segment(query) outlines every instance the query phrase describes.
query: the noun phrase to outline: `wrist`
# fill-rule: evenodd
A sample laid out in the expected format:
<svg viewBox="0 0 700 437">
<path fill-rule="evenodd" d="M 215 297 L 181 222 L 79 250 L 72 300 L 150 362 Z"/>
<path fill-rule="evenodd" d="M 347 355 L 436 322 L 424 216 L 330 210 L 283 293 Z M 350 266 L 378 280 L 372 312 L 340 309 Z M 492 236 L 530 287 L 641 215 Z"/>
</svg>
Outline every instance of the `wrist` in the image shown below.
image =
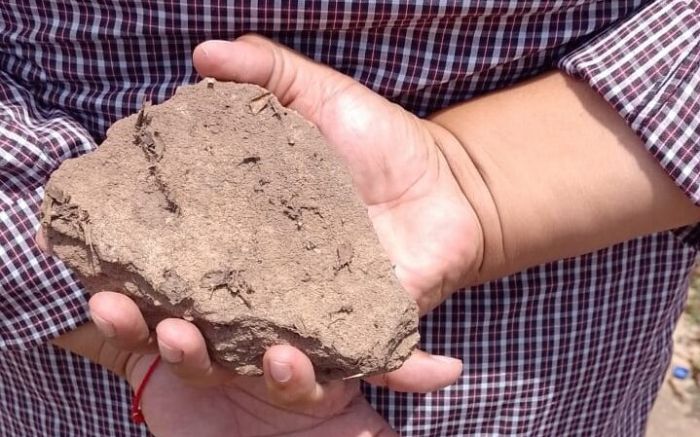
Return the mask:
<svg viewBox="0 0 700 437">
<path fill-rule="evenodd" d="M 484 257 L 477 282 L 499 278 L 536 265 L 585 254 L 640 236 L 697 222 L 700 212 L 683 194 L 645 149 L 640 139 L 609 104 L 586 85 L 553 72 L 501 91 L 451 107 L 432 116 L 430 120 L 449 132 L 454 139 L 445 142 L 444 153 L 457 180 L 477 213 L 484 235 Z"/>
<path fill-rule="evenodd" d="M 478 237 L 473 243 L 477 245 L 476 256 L 473 262 L 464 264 L 465 270 L 460 279 L 460 283 L 453 285 L 455 289 L 479 284 L 498 277 L 507 261 L 504 243 L 503 227 L 495 198 L 489 186 L 489 180 L 483 172 L 479 162 L 474 159 L 470 150 L 452 130 L 450 125 L 441 123 L 440 117 L 427 119 L 428 128 L 433 138 L 438 152 L 444 157 L 448 168 L 461 190 L 464 197 L 473 210 L 476 217 L 477 233 Z"/>
</svg>

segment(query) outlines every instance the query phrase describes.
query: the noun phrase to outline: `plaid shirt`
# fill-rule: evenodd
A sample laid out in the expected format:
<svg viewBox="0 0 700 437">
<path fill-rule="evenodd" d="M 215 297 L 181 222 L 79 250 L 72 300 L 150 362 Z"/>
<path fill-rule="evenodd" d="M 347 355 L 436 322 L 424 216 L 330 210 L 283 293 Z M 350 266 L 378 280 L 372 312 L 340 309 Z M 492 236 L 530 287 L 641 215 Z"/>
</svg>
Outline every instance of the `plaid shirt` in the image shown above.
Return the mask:
<svg viewBox="0 0 700 437">
<path fill-rule="evenodd" d="M 94 149 L 112 122 L 137 110 L 144 97 L 160 102 L 170 96 L 178 85 L 197 81 L 189 56 L 196 43 L 211 38 L 228 39 L 252 30 L 265 34 L 343 72 L 420 115 L 556 67 L 587 82 L 618 110 L 664 169 L 695 202 L 700 204 L 700 15 L 700 0 L 505 0 L 441 1 L 242 0 L 4 0 L 0 1 L 0 365 L 0 434 L 8 436 L 68 436 L 147 435 L 145 427 L 129 424 L 129 389 L 125 382 L 92 363 L 47 344 L 49 340 L 87 321 L 86 292 L 59 260 L 43 255 L 32 240 L 39 224 L 37 216 L 46 178 L 62 161 Z M 700 231 L 691 227 L 642 237 L 597 252 L 544 265 L 457 294 L 421 321 L 422 346 L 429 351 L 463 358 L 465 371 L 457 384 L 432 394 L 402 394 L 364 386 L 366 397 L 403 436 L 518 435 L 634 436 L 644 434 L 645 422 L 671 355 L 671 334 L 685 300 L 688 273 L 695 258 Z"/>
</svg>

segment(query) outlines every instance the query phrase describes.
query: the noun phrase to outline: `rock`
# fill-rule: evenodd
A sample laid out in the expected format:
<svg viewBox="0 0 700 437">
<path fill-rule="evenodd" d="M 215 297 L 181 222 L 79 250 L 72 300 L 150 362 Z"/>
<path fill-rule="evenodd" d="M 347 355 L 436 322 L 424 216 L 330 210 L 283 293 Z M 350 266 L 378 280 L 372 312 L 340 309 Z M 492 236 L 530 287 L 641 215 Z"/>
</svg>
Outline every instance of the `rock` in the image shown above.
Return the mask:
<svg viewBox="0 0 700 437">
<path fill-rule="evenodd" d="M 46 189 L 42 222 L 55 254 L 72 268 L 90 291 L 112 290 L 125 292 L 138 303 L 152 328 L 165 317 L 181 317 L 194 322 L 204 334 L 212 357 L 224 366 L 244 375 L 260 375 L 264 350 L 273 344 L 291 344 L 306 352 L 314 364 L 319 380 L 374 374 L 399 368 L 418 342 L 416 306 L 395 279 L 391 265 L 377 239 L 363 205 L 352 186 L 350 176 L 316 128 L 293 111 L 282 106 L 268 91 L 256 86 L 208 81 L 180 88 L 174 97 L 161 105 L 149 106 L 112 126 L 104 143 L 94 152 L 65 162 L 51 177 Z"/>
</svg>

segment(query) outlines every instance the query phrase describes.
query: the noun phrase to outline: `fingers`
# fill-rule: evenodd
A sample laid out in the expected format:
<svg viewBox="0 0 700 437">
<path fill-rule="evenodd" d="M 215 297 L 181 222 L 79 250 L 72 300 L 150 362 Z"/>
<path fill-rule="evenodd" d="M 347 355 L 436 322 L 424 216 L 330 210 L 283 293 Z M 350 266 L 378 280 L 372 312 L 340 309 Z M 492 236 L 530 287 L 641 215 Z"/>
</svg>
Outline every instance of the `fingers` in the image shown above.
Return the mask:
<svg viewBox="0 0 700 437">
<path fill-rule="evenodd" d="M 49 241 L 46 237 L 43 227 L 40 227 L 35 237 L 35 241 L 39 249 L 47 254 L 52 254 L 52 248 Z"/>
<path fill-rule="evenodd" d="M 317 383 L 313 366 L 309 358 L 296 348 L 286 345 L 278 345 L 268 349 L 263 360 L 264 377 L 266 383 L 268 396 L 273 403 L 283 406 L 293 407 L 297 410 L 302 410 L 306 407 L 315 406 L 314 412 L 318 415 L 320 407 L 324 412 L 331 413 L 339 411 L 347 404 L 357 390 L 357 386 L 347 384 L 341 381 L 335 381 L 322 385 Z"/>
<path fill-rule="evenodd" d="M 210 359 L 204 338 L 198 328 L 191 323 L 181 319 L 172 318 L 163 320 L 156 328 L 158 347 L 161 357 L 169 366 L 172 372 L 189 383 L 199 386 L 209 386 L 218 385 L 229 381 L 235 377 L 234 373 L 214 364 Z"/>
<path fill-rule="evenodd" d="M 374 385 L 384 386 L 396 391 L 409 392 L 431 392 L 455 383 L 462 374 L 462 362 L 458 359 L 442 356 L 432 355 L 417 349 L 399 370 L 388 373 L 374 376 L 364 379 Z"/>
<path fill-rule="evenodd" d="M 352 396 L 353 391 L 356 387 L 337 381 L 322 385 L 317 383 L 312 363 L 306 355 L 292 346 L 280 345 L 271 347 L 264 356 L 263 364 L 265 383 L 270 400 L 276 404 L 302 410 L 308 407 L 323 405 L 323 410 L 334 411 L 343 407 Z M 192 324 L 182 319 L 166 319 L 157 325 L 157 348 L 164 362 L 174 374 L 191 384 L 199 386 L 211 386 L 228 382 L 234 378 L 234 374 L 212 363 L 202 333 Z M 95 325 L 111 344 L 120 349 L 135 352 L 155 351 L 156 347 L 154 339 L 136 304 L 126 296 L 111 292 L 101 292 L 93 296 L 89 302 L 91 314 Z M 370 383 L 388 387 L 397 391 L 430 392 L 454 383 L 461 376 L 462 364 L 458 359 L 431 355 L 417 350 L 402 367 L 396 371 L 367 378 Z"/>
<path fill-rule="evenodd" d="M 316 382 L 314 369 L 308 357 L 294 347 L 281 345 L 271 347 L 266 353 L 263 360 L 263 368 L 265 376 L 265 381 L 272 399 L 282 405 L 297 403 L 316 403 L 322 396 L 323 388 Z"/>
<path fill-rule="evenodd" d="M 193 62 L 201 76 L 209 76 L 224 80 L 252 83 L 265 87 L 278 97 L 281 103 L 299 111 L 317 125 L 321 124 L 319 108 L 342 89 L 357 84 L 354 80 L 321 64 L 316 63 L 297 53 L 260 36 L 246 35 L 232 42 L 224 41 L 210 41 L 200 44 L 193 53 Z"/>
<path fill-rule="evenodd" d="M 152 338 L 148 327 L 136 303 L 126 296 L 115 292 L 101 292 L 94 295 L 89 302 L 90 313 L 94 323 L 102 334 L 111 344 L 120 349 L 133 352 L 155 352 L 155 344 Z"/>
<path fill-rule="evenodd" d="M 94 323 L 110 344 L 122 350 L 143 353 L 159 351 L 163 360 L 170 368 L 172 372 L 193 385 L 204 386 L 216 385 L 230 380 L 234 377 L 233 373 L 213 364 L 209 357 L 204 339 L 199 331 L 193 324 L 181 319 L 167 319 L 160 322 L 156 328 L 156 335 L 152 335 L 137 305 L 127 296 L 112 292 L 101 292 L 94 295 L 89 303 L 92 318 Z"/>
<path fill-rule="evenodd" d="M 338 151 L 348 168 L 360 195 L 368 206 L 397 199 L 424 174 L 428 160 L 436 153 L 426 144 L 432 144 L 425 128 L 416 117 L 347 76 L 307 58 L 292 50 L 257 35 L 246 35 L 234 41 L 208 41 L 198 45 L 193 54 L 194 65 L 202 76 L 210 76 L 221 80 L 253 83 L 267 88 L 285 105 L 295 110 L 316 125 L 331 145 Z"/>
</svg>

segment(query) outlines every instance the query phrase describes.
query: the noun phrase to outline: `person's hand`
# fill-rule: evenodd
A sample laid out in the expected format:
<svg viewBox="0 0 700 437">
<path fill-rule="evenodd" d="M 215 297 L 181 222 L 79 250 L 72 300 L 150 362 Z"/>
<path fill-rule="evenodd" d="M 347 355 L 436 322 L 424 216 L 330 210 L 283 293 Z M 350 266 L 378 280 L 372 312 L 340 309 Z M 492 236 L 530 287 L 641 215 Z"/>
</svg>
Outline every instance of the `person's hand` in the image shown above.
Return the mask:
<svg viewBox="0 0 700 437">
<path fill-rule="evenodd" d="M 215 41 L 202 44 L 194 53 L 194 64 L 202 75 L 224 80 L 256 83 L 271 90 L 282 102 L 315 123 L 347 164 L 360 197 L 364 200 L 375 228 L 396 269 L 396 273 L 403 286 L 415 297 L 423 313 L 440 303 L 461 284 L 473 277 L 482 256 L 480 222 L 451 172 L 439 145 L 453 141 L 449 132 L 394 105 L 353 80 L 260 37 L 248 36 L 231 43 Z M 144 393 L 143 410 L 148 426 L 155 435 L 177 436 L 182 435 L 319 435 L 356 436 L 390 434 L 391 430 L 360 395 L 357 380 L 317 385 L 310 361 L 296 349 L 286 346 L 271 348 L 264 357 L 265 378 L 237 378 L 211 362 L 202 336 L 192 323 L 171 318 L 158 324 L 155 336 L 151 335 L 136 305 L 123 295 L 100 292 L 90 302 L 92 317 L 109 347 L 99 347 L 102 365 L 106 349 L 124 362 L 123 371 L 133 387 L 139 384 L 156 348 L 166 362 L 156 370 Z M 368 378 L 370 382 L 401 391 L 429 392 L 453 383 L 461 375 L 461 361 L 417 351 L 398 371 Z M 75 338 L 56 341 L 61 346 L 76 351 Z"/>
<path fill-rule="evenodd" d="M 156 436 L 175 437 L 274 436 L 281 435 L 318 437 L 332 435 L 353 437 L 383 435 L 395 435 L 384 421 L 360 395 L 358 383 L 335 382 L 321 386 L 315 382 L 312 364 L 301 352 L 289 346 L 276 346 L 269 349 L 264 358 L 266 378 L 236 377 L 210 362 L 199 331 L 192 325 L 182 320 L 170 319 L 161 323 L 158 327 L 160 349 L 164 359 L 173 359 L 163 348 L 166 340 L 174 344 L 173 351 L 182 350 L 175 363 L 162 363 L 157 366 L 145 386 L 141 408 L 150 432 Z M 87 324 L 54 340 L 55 345 L 79 354 L 125 377 L 135 391 L 155 358 L 148 329 L 135 303 L 124 295 L 104 292 L 95 296 L 90 303 L 95 324 Z M 276 363 L 283 363 L 289 372 L 275 375 L 284 377 L 285 383 L 277 383 L 270 368 Z M 296 408 L 292 411 L 276 405 L 292 402 Z M 266 382 L 274 396 L 267 394 Z M 107 342 L 99 330 L 109 335 Z"/>
<path fill-rule="evenodd" d="M 94 322 L 57 339 L 55 344 L 83 355 L 124 376 L 134 389 L 138 387 L 158 351 L 163 359 L 145 386 L 142 401 L 142 411 L 149 429 L 154 435 L 170 437 L 275 436 L 323 437 L 331 435 L 341 437 L 388 436 L 395 435 L 389 426 L 371 407 L 361 394 L 358 380 L 317 383 L 312 364 L 306 356 L 291 346 L 279 345 L 269 349 L 263 357 L 264 378 L 235 376 L 210 360 L 203 337 L 194 325 L 182 319 L 166 319 L 158 324 L 155 336 L 151 335 L 137 305 L 125 295 L 102 291 L 91 298 L 90 309 Z M 398 370 L 379 378 L 379 382 L 398 390 L 430 392 L 453 383 L 461 375 L 461 361 L 417 352 Z"/>
<path fill-rule="evenodd" d="M 340 437 L 389 436 L 396 435 L 360 394 L 358 380 L 337 381 L 321 385 L 316 382 L 313 366 L 306 356 L 293 347 L 282 345 L 270 348 L 263 357 L 264 378 L 238 377 L 211 361 L 202 335 L 194 325 L 182 319 L 166 319 L 159 323 L 154 334 L 150 331 L 136 303 L 124 295 L 112 292 L 99 292 L 90 299 L 90 310 L 93 321 L 53 340 L 55 345 L 85 357 L 125 378 L 135 390 L 141 385 L 145 374 L 159 352 L 162 361 L 145 385 L 141 406 L 149 430 L 156 436 L 185 437 L 196 435 L 204 437 L 285 435 L 310 437 L 334 435 Z M 461 375 L 461 361 L 445 357 L 437 357 L 417 350 L 399 370 L 377 377 L 375 382 L 397 390 L 430 392 L 451 384 Z M 37 239 L 40 246 L 50 251 L 41 231 Z"/>
<path fill-rule="evenodd" d="M 219 80 L 254 83 L 266 88 L 276 95 L 282 104 L 295 110 L 316 125 L 332 147 L 336 149 L 350 171 L 355 187 L 368 209 L 369 215 L 381 242 L 395 266 L 396 275 L 405 289 L 415 298 L 423 314 L 438 305 L 458 288 L 475 280 L 483 255 L 482 243 L 483 237 L 478 217 L 455 178 L 441 148 L 457 141 L 450 133 L 432 122 L 417 117 L 373 92 L 349 77 L 258 36 L 244 36 L 233 42 L 211 41 L 202 44 L 194 51 L 194 65 L 202 76 L 213 77 Z"/>
</svg>

